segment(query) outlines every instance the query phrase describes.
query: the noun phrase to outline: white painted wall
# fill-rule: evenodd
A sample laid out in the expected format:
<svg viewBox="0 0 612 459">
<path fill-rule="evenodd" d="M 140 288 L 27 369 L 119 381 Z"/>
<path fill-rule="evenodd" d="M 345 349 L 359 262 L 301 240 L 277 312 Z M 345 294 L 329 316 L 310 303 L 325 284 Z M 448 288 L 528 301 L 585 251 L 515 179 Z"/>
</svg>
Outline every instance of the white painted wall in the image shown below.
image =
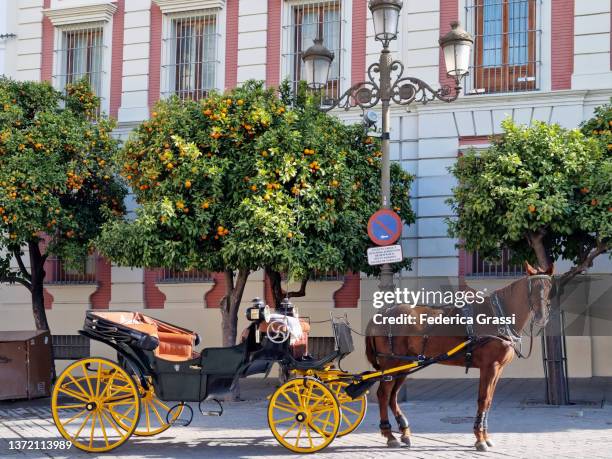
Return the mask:
<svg viewBox="0 0 612 459">
<path fill-rule="evenodd" d="M 122 100 L 118 115 L 120 124 L 137 122 L 147 118 L 149 114 L 148 102 L 149 68 L 150 18 L 151 0 L 127 0 L 125 4 L 124 29 L 123 67 L 122 78 Z"/>
<path fill-rule="evenodd" d="M 250 79 L 266 80 L 266 74 L 267 28 L 268 15 L 267 10 L 267 2 L 263 1 L 240 0 L 239 5 L 239 26 L 238 49 L 238 62 L 237 79 L 238 85 Z"/>
</svg>

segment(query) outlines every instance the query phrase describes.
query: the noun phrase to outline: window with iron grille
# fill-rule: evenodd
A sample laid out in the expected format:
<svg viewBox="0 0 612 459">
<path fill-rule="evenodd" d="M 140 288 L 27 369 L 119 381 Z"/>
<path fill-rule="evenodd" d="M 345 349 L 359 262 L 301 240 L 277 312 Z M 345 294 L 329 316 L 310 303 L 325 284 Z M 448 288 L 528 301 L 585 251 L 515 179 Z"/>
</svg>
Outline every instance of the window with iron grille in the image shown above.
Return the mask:
<svg viewBox="0 0 612 459">
<path fill-rule="evenodd" d="M 470 73 L 466 90 L 468 94 L 479 94 L 502 93 L 536 90 L 540 88 L 540 38 L 541 34 L 540 13 L 541 0 L 466 0 L 466 22 L 475 39 Z"/>
<path fill-rule="evenodd" d="M 341 1 L 325 1 L 321 2 L 287 3 L 288 12 L 285 16 L 284 33 L 283 58 L 285 62 L 286 76 L 289 77 L 295 89 L 299 81 L 305 78 L 302 57 L 303 53 L 312 45 L 315 38 L 322 38 L 324 46 L 333 51 L 335 56 L 330 69 L 326 93 L 328 97 L 338 97 L 341 89 L 343 57 L 343 42 L 342 37 L 344 26 Z"/>
<path fill-rule="evenodd" d="M 52 340 L 54 356 L 55 360 L 74 360 L 89 357 L 90 355 L 90 339 L 81 335 L 52 335 Z"/>
<path fill-rule="evenodd" d="M 103 24 L 94 23 L 85 27 L 63 27 L 58 30 L 55 53 L 56 62 L 55 73 L 53 79 L 55 87 L 63 89 L 68 84 L 76 83 L 84 78 L 88 81 L 94 93 L 100 98 L 104 98 L 102 88 L 104 73 L 103 65 L 106 49 L 104 42 Z"/>
<path fill-rule="evenodd" d="M 218 42 L 217 19 L 217 13 L 202 13 L 168 17 L 166 31 L 167 35 L 164 39 L 164 55 L 162 67 L 163 85 L 163 95 L 168 96 L 174 94 L 180 98 L 197 100 L 206 96 L 208 92 L 216 87 L 216 75 L 218 68 L 217 46 Z"/>
<path fill-rule="evenodd" d="M 45 279 L 45 283 L 50 284 L 92 284 L 97 282 L 96 275 L 97 255 L 91 255 L 84 259 L 70 264 L 58 257 L 51 257 L 47 259 L 45 268 L 46 274 Z"/>
<path fill-rule="evenodd" d="M 525 274 L 525 268 L 521 265 L 512 263 L 512 253 L 507 249 L 503 249 L 499 260 L 490 261 L 482 258 L 478 252 L 468 253 L 466 257 L 466 265 L 465 270 L 466 276 L 477 277 L 507 277 L 521 276 Z"/>
<path fill-rule="evenodd" d="M 160 269 L 157 279 L 157 283 L 195 283 L 212 282 L 213 278 L 210 272 L 198 270 L 190 270 L 186 271 L 166 269 Z"/>
</svg>

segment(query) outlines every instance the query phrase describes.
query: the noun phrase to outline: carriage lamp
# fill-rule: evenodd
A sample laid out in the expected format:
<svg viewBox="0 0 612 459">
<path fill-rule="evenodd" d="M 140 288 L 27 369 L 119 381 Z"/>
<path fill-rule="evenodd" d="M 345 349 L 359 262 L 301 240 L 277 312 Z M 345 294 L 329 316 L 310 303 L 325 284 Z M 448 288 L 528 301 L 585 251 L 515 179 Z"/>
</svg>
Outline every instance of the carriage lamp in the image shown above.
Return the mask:
<svg viewBox="0 0 612 459">
<path fill-rule="evenodd" d="M 471 51 L 474 41 L 472 36 L 461 27 L 459 22 L 457 20 L 451 24 L 451 30 L 444 36 L 439 39 L 439 44 L 443 50 L 447 72 L 447 75 L 456 79 L 460 79 L 468 73 Z"/>
<path fill-rule="evenodd" d="M 402 0 L 371 0 L 369 4 L 369 8 L 372 14 L 375 33 L 375 39 L 387 44 L 391 41 L 396 39 L 398 34 L 398 27 L 400 11 L 402 7 Z"/>
<path fill-rule="evenodd" d="M 304 64 L 306 79 L 309 88 L 317 90 L 321 89 L 326 86 L 331 65 L 334 58 L 334 53 L 327 49 L 323 44 L 322 38 L 316 38 L 313 45 L 305 51 L 302 57 Z"/>
</svg>

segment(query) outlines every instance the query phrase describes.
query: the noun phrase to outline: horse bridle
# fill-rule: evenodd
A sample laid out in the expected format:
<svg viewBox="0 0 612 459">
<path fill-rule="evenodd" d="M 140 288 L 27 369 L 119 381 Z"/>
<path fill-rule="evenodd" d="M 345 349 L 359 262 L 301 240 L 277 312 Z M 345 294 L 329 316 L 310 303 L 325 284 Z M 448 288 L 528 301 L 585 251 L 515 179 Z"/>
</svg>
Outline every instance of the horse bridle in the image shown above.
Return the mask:
<svg viewBox="0 0 612 459">
<path fill-rule="evenodd" d="M 502 327 L 498 327 L 498 331 L 504 336 L 507 336 L 512 342 L 515 351 L 520 358 L 529 358 L 532 352 L 533 346 L 533 335 L 534 327 L 533 314 L 535 314 L 535 307 L 532 302 L 532 294 L 533 290 L 532 281 L 536 279 L 543 279 L 552 280 L 552 276 L 547 274 L 528 275 L 528 304 L 530 319 L 530 348 L 528 353 L 526 356 L 522 354 L 522 328 L 518 333 L 509 323 Z M 491 303 L 494 313 L 500 317 L 504 317 L 505 313 L 502 303 L 497 294 L 494 294 L 491 299 Z M 548 315 L 550 309 L 550 301 L 546 307 Z M 519 342 L 519 349 L 516 348 L 515 343 Z M 541 290 L 541 295 L 543 295 L 545 291 Z M 544 302 L 545 298 L 540 298 Z"/>
</svg>

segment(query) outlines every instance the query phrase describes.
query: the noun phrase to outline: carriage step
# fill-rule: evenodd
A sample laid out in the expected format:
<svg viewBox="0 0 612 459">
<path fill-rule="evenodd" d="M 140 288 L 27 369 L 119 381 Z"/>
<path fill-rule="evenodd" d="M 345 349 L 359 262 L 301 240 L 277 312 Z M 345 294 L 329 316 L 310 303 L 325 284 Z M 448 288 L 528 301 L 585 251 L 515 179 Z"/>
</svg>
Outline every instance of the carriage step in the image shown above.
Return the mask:
<svg viewBox="0 0 612 459">
<path fill-rule="evenodd" d="M 210 399 L 213 401 L 218 405 L 219 409 L 217 410 L 211 410 L 205 411 L 202 409 L 202 405 L 203 401 L 199 401 L 198 408 L 200 412 L 203 416 L 222 416 L 224 410 L 222 405 L 220 401 L 216 399 Z"/>
</svg>

